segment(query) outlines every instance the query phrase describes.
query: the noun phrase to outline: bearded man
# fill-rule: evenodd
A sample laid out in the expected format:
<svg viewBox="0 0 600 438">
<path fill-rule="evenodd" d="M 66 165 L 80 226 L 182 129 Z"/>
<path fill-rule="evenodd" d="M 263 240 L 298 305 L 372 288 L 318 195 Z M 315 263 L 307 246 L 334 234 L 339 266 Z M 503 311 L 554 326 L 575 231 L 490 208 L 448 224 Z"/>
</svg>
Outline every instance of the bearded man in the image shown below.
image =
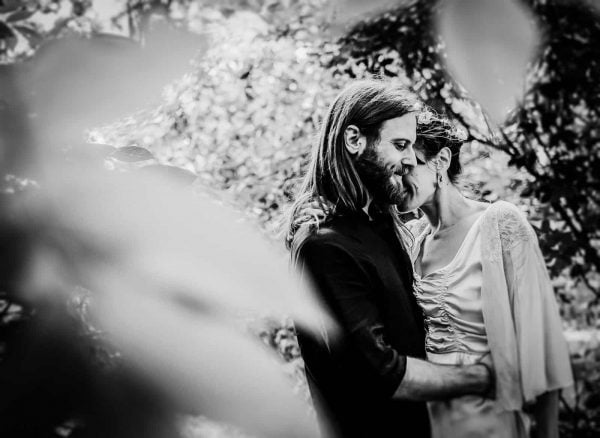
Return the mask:
<svg viewBox="0 0 600 438">
<path fill-rule="evenodd" d="M 413 274 L 410 259 L 398 235 L 402 227 L 394 206 L 401 202 L 404 192 L 401 178 L 417 164 L 413 147 L 416 140 L 417 117 L 422 107 L 415 97 L 405 89 L 382 81 L 361 81 L 348 86 L 334 101 L 323 120 L 319 141 L 315 144 L 308 172 L 288 218 L 287 240 L 294 262 L 312 278 L 316 291 L 339 325 L 341 333 L 336 336 L 323 332 L 320 337 L 299 331 L 298 337 L 311 393 L 325 437 L 428 437 L 430 433 L 425 401 L 444 399 L 468 394 L 489 395 L 492 386 L 490 369 L 483 364 L 460 367 L 433 364 L 425 361 L 425 330 L 422 314 L 412 293 Z"/>
</svg>

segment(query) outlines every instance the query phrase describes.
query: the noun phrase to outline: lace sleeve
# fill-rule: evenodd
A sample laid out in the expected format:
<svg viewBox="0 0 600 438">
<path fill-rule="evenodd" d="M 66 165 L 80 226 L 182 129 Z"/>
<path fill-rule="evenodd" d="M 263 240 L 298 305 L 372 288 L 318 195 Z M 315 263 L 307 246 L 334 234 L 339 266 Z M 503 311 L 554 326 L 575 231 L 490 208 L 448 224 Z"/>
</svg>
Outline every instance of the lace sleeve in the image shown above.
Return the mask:
<svg viewBox="0 0 600 438">
<path fill-rule="evenodd" d="M 554 292 L 540 248 L 534 231 L 522 212 L 512 204 L 504 203 L 498 211 L 498 227 L 504 262 L 503 266 L 516 336 L 522 392 L 524 399 L 529 402 L 534 400 L 543 393 L 572 385 L 572 379 L 568 349 L 562 333 L 562 324 Z"/>
<path fill-rule="evenodd" d="M 528 222 L 523 213 L 514 205 L 504 202 L 502 207 L 498 212 L 497 216 L 498 222 L 498 227 L 501 244 L 504 251 L 510 250 L 512 248 L 518 243 L 527 242 L 532 240 L 535 241 L 536 237 L 534 230 Z"/>
<path fill-rule="evenodd" d="M 532 401 L 545 392 L 571 385 L 572 381 L 568 350 L 562 331 L 562 326 L 553 290 L 534 231 L 520 210 L 509 202 L 499 201 L 489 207 L 482 220 L 482 268 L 484 276 L 482 286 L 482 306 L 488 339 L 495 367 L 497 387 L 497 400 L 504 409 L 512 410 L 521 409 L 523 401 Z"/>
</svg>

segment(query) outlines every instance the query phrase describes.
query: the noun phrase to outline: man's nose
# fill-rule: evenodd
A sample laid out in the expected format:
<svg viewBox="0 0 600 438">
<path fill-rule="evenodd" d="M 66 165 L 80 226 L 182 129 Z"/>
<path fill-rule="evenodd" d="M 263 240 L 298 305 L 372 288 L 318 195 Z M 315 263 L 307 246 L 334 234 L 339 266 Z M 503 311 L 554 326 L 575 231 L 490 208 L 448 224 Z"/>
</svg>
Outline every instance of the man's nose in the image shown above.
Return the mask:
<svg viewBox="0 0 600 438">
<path fill-rule="evenodd" d="M 416 167 L 417 164 L 415 152 L 413 148 L 414 147 L 409 147 L 404 151 L 404 155 L 401 161 L 404 166 L 409 166 L 412 168 Z"/>
</svg>

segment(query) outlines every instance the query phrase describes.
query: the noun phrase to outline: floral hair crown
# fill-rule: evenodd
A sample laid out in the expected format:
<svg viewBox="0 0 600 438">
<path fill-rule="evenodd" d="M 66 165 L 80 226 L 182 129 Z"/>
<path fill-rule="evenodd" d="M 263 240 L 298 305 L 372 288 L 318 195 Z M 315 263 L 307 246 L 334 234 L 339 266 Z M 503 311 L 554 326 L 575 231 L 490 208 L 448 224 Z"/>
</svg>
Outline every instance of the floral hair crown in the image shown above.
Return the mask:
<svg viewBox="0 0 600 438">
<path fill-rule="evenodd" d="M 462 142 L 466 141 L 468 137 L 468 134 L 464 128 L 454 125 L 451 121 L 436 114 L 430 108 L 425 108 L 417 114 L 417 120 L 418 130 L 427 135 L 442 136 Z"/>
</svg>

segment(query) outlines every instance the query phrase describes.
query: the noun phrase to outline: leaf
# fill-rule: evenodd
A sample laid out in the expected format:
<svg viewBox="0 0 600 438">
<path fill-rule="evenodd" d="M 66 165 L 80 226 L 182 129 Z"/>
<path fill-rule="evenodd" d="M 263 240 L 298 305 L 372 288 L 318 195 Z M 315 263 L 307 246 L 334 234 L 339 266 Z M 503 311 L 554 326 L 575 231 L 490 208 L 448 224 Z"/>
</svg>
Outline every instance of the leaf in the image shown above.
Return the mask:
<svg viewBox="0 0 600 438">
<path fill-rule="evenodd" d="M 190 171 L 175 166 L 163 165 L 158 164 L 156 165 L 150 165 L 139 168 L 138 173 L 146 175 L 156 176 L 167 179 L 184 186 L 192 184 L 197 179 L 197 175 Z"/>
<path fill-rule="evenodd" d="M 351 26 L 359 22 L 377 14 L 387 9 L 399 7 L 411 3 L 411 0 L 372 0 L 368 1 L 360 0 L 329 0 L 327 4 L 328 9 L 327 14 L 330 28 L 334 35 L 340 35 Z"/>
<path fill-rule="evenodd" d="M 503 122 L 509 110 L 513 108 L 522 93 L 528 64 L 535 52 L 539 39 L 539 33 L 529 15 L 515 0 L 454 0 L 443 2 L 438 23 L 439 30 L 446 44 L 447 52 L 447 64 L 455 79 L 462 84 L 487 111 L 497 124 Z"/>
<path fill-rule="evenodd" d="M 21 33 L 24 37 L 28 39 L 31 45 L 38 45 L 42 41 L 42 37 L 40 33 L 36 30 L 27 26 L 21 25 L 14 25 L 14 29 Z"/>
<path fill-rule="evenodd" d="M 13 22 L 25 20 L 30 17 L 37 13 L 37 10 L 26 10 L 26 9 L 14 13 L 10 15 L 6 18 L 6 22 L 10 22 L 11 23 Z"/>
<path fill-rule="evenodd" d="M 3 39 L 7 39 L 14 38 L 15 36 L 14 31 L 7 25 L 4 22 L 0 21 L 0 40 Z"/>
<path fill-rule="evenodd" d="M 5 2 L 6 4 L 2 6 L 0 6 L 0 14 L 9 13 L 15 11 L 20 8 L 21 8 L 21 4 L 17 1 L 13 2 Z"/>
<path fill-rule="evenodd" d="M 63 17 L 65 18 L 60 18 L 56 20 L 53 27 L 47 34 L 47 36 L 51 38 L 53 37 L 57 37 L 63 29 L 67 26 L 70 21 L 70 17 Z"/>
<path fill-rule="evenodd" d="M 306 414 L 306 406 L 293 393 L 291 383 L 283 373 L 283 368 L 272 352 L 266 350 L 259 340 L 237 331 L 223 321 L 205 316 L 192 318 L 188 310 L 179 309 L 151 295 L 134 293 L 123 296 L 109 295 L 99 310 L 102 326 L 115 335 L 111 339 L 126 355 L 126 362 L 147 376 L 185 411 L 199 412 L 215 420 L 237 425 L 257 436 L 275 438 L 284 437 L 317 437 L 316 427 Z"/>
<path fill-rule="evenodd" d="M 6 44 L 6 48 L 9 50 L 14 50 L 18 43 L 18 38 L 16 36 L 9 38 L 5 39 Z"/>
<path fill-rule="evenodd" d="M 8 217 L 15 217 L 28 235 L 34 236 L 25 278 L 19 286 L 32 302 L 52 300 L 63 303 L 72 286 L 79 283 L 94 292 L 93 320 L 110 335 L 109 343 L 117 347 L 128 365 L 162 389 L 184 411 L 198 412 L 245 427 L 257 436 L 274 437 L 315 436 L 314 423 L 306 416 L 306 406 L 296 398 L 273 352 L 234 324 L 235 319 L 250 312 L 255 315 L 283 314 L 292 316 L 297 323 L 316 330 L 329 320 L 307 286 L 287 270 L 287 261 L 232 211 L 205 199 L 191 198 L 190 193 L 163 181 L 139 178 L 134 173 L 107 173 L 87 167 L 64 166 L 58 161 L 42 163 L 47 174 L 53 174 L 34 196 L 16 198 Z"/>
<path fill-rule="evenodd" d="M 109 156 L 119 161 L 128 162 L 136 162 L 150 160 L 155 159 L 154 155 L 148 150 L 144 148 L 137 146 L 128 146 L 119 148 Z"/>
<path fill-rule="evenodd" d="M 162 88 L 190 68 L 190 59 L 204 46 L 205 36 L 198 36 L 181 31 L 157 28 L 147 36 L 144 48 L 127 38 L 110 35 L 95 35 L 90 38 L 68 37 L 52 40 L 45 44 L 24 67 L 24 72 L 19 78 L 19 89 L 27 90 L 29 99 L 28 105 L 37 115 L 36 120 L 30 120 L 35 135 L 48 141 L 48 148 L 77 142 L 85 129 L 108 123 L 159 100 Z"/>
<path fill-rule="evenodd" d="M 105 159 L 118 150 L 114 146 L 98 143 L 83 143 L 69 150 L 68 151 L 68 157 L 80 160 L 91 160 L 99 164 L 103 164 Z"/>
</svg>

